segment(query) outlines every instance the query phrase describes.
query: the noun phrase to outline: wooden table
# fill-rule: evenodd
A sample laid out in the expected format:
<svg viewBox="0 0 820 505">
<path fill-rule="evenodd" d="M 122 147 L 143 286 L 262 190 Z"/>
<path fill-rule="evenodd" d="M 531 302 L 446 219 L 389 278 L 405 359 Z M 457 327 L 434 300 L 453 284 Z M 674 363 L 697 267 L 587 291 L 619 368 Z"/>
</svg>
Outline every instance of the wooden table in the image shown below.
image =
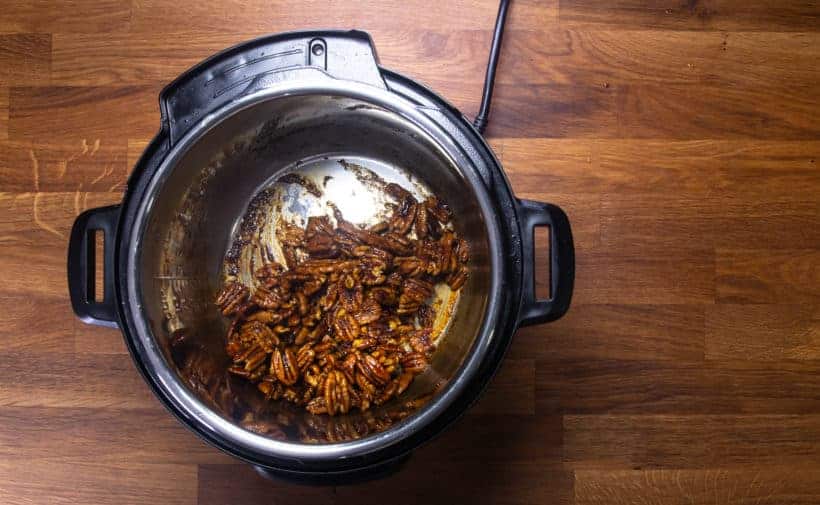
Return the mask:
<svg viewBox="0 0 820 505">
<path fill-rule="evenodd" d="M 0 295 L 5 310 L 0 322 L 0 503 L 224 504 L 383 503 L 820 503 L 820 18 L 820 7 L 804 0 L 656 0 L 516 0 L 511 9 L 488 136 L 519 196 L 555 202 L 569 211 L 577 246 L 577 287 L 572 309 L 561 322 L 520 330 L 498 377 L 478 406 L 444 435 L 418 452 L 403 472 L 382 482 L 333 489 L 273 485 L 189 433 L 160 406 L 136 372 L 117 331 L 84 326 L 72 316 L 65 282 L 66 240 L 73 219 L 83 209 L 119 201 L 131 166 L 159 126 L 157 91 L 183 70 L 219 49 L 265 33 L 312 27 L 359 27 L 373 34 L 383 64 L 427 83 L 471 116 L 477 109 L 496 1 L 395 2 L 83 0 L 7 0 L 0 10 Z"/>
</svg>

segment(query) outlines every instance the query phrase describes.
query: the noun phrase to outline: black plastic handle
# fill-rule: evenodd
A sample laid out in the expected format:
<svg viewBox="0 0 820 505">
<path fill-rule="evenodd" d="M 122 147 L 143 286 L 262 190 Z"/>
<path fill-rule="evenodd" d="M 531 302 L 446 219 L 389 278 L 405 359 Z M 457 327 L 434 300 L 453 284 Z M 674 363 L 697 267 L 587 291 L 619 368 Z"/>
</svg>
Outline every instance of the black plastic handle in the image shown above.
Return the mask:
<svg viewBox="0 0 820 505">
<path fill-rule="evenodd" d="M 575 267 L 574 247 L 569 221 L 563 210 L 552 204 L 526 200 L 518 200 L 522 245 L 523 277 L 524 283 L 521 308 L 519 314 L 519 326 L 532 325 L 556 320 L 564 315 L 569 307 L 573 291 Z M 535 264 L 534 229 L 538 226 L 550 226 L 550 264 L 551 298 L 547 300 L 536 299 L 535 286 Z"/>
<path fill-rule="evenodd" d="M 386 89 L 379 67 L 377 56 L 370 36 L 365 32 L 354 30 L 310 30 L 284 33 L 262 37 L 230 48 L 211 57 L 186 72 L 165 88 L 159 97 L 163 118 L 168 121 L 170 142 L 172 146 L 195 124 L 210 113 L 246 94 L 264 89 L 283 81 L 314 79 L 319 72 L 335 79 L 354 81 Z"/>
<path fill-rule="evenodd" d="M 118 205 L 87 210 L 77 217 L 72 228 L 68 251 L 68 262 L 67 267 L 69 292 L 74 312 L 84 323 L 110 327 L 118 327 L 114 287 L 114 243 L 120 208 Z M 93 233 L 96 229 L 102 231 L 104 235 L 103 269 L 104 275 L 103 301 L 94 300 L 96 255 Z"/>
</svg>

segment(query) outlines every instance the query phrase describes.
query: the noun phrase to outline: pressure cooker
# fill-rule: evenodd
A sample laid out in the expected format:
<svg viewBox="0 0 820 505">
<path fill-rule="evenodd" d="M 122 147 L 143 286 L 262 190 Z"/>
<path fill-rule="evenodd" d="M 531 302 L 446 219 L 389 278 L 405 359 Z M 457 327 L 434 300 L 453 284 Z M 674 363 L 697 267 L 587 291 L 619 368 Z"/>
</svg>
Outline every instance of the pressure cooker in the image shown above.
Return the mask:
<svg viewBox="0 0 820 505">
<path fill-rule="evenodd" d="M 135 165 L 120 205 L 87 210 L 77 217 L 72 230 L 68 254 L 68 284 L 74 312 L 86 323 L 119 328 L 136 366 L 157 397 L 185 426 L 219 449 L 249 463 L 268 476 L 310 483 L 339 483 L 376 477 L 396 469 L 412 450 L 439 434 L 473 404 L 498 368 L 517 328 L 557 320 L 569 309 L 574 277 L 574 252 L 568 216 L 556 205 L 516 198 L 495 155 L 480 134 L 488 112 L 493 74 L 489 73 L 483 116 L 476 125 L 436 93 L 415 81 L 380 66 L 370 36 L 362 31 L 303 31 L 263 37 L 223 51 L 184 73 L 160 93 L 160 129 Z M 261 397 L 258 391 L 225 377 L 224 330 L 226 322 L 213 302 L 220 287 L 220 269 L 239 219 L 256 193 L 283 171 L 334 164 L 352 159 L 384 174 L 404 173 L 449 202 L 457 230 L 471 246 L 471 272 L 451 324 L 432 363 L 430 375 L 397 399 L 368 413 L 339 416 L 313 415 Z M 536 297 L 534 228 L 550 227 L 549 298 Z M 287 436 L 270 437 L 241 423 L 250 411 L 256 421 L 282 427 Z M 325 441 L 305 443 L 294 434 L 308 426 L 327 434 Z M 95 270 L 100 262 L 103 272 L 103 297 L 95 298 Z M 102 258 L 95 258 L 95 232 L 105 237 Z M 500 33 L 497 26 L 493 58 L 497 58 Z"/>
</svg>

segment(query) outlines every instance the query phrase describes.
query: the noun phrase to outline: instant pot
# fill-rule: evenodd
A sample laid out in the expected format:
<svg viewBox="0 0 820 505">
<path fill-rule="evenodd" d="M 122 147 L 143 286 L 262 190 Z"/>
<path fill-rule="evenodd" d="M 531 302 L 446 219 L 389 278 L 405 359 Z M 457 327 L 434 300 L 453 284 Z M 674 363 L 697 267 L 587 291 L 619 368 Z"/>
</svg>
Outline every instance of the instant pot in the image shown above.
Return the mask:
<svg viewBox="0 0 820 505">
<path fill-rule="evenodd" d="M 574 276 L 574 252 L 568 217 L 555 205 L 515 198 L 499 163 L 479 131 L 487 117 L 495 62 L 492 58 L 482 117 L 476 126 L 442 98 L 415 81 L 379 66 L 371 38 L 362 31 L 305 31 L 268 36 L 233 47 L 202 62 L 165 88 L 160 95 L 160 129 L 134 168 L 121 205 L 88 210 L 75 219 L 68 251 L 69 292 L 75 313 L 87 323 L 119 328 L 137 367 L 160 401 L 186 426 L 214 446 L 255 466 L 259 471 L 273 477 L 312 483 L 335 483 L 372 478 L 394 470 L 412 450 L 441 432 L 475 401 L 497 369 L 518 327 L 552 321 L 562 316 L 569 308 Z M 238 222 L 254 195 L 282 171 L 297 170 L 308 160 L 338 161 L 351 158 L 380 171 L 402 170 L 449 202 L 457 230 L 472 247 L 471 272 L 450 327 L 434 357 L 430 371 L 399 398 L 369 412 L 338 416 L 314 415 L 262 398 L 260 392 L 226 375 L 227 358 L 224 350 L 225 320 L 213 302 L 221 286 L 221 265 Z M 550 226 L 550 299 L 540 300 L 535 295 L 533 229 L 538 226 Z M 104 271 L 103 297 L 95 299 L 94 273 L 99 261 Z M 99 231 L 105 236 L 103 258 L 96 258 L 94 236 Z M 307 443 L 300 436 L 308 431 L 322 436 Z M 498 26 L 493 58 L 497 58 L 500 33 Z"/>
</svg>

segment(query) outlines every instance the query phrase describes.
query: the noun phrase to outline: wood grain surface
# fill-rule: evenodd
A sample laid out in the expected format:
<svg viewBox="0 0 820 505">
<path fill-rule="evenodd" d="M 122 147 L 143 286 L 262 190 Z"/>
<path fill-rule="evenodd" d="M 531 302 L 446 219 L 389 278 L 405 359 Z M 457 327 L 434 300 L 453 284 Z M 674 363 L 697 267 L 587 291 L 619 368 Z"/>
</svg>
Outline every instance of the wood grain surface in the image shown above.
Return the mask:
<svg viewBox="0 0 820 505">
<path fill-rule="evenodd" d="M 417 451 L 403 472 L 379 482 L 335 488 L 308 488 L 264 481 L 246 466 L 206 445 L 174 420 L 152 396 L 134 368 L 117 331 L 86 326 L 72 317 L 65 276 L 67 237 L 74 217 L 86 208 L 119 202 L 133 163 L 159 126 L 157 95 L 162 86 L 194 63 L 229 45 L 270 32 L 320 27 L 361 28 L 373 34 L 382 64 L 432 86 L 469 116 L 476 113 L 496 7 L 495 0 L 340 2 L 260 0 L 193 1 L 133 0 L 6 0 L 0 10 L 0 300 L 0 503 L 187 504 L 352 503 L 820 504 L 820 6 L 813 1 L 717 0 L 515 0 L 511 9 L 488 136 L 518 196 L 553 202 L 569 211 L 577 246 L 577 287 L 572 309 L 560 322 L 519 330 L 502 370 L 478 405 L 444 435 Z"/>
</svg>

